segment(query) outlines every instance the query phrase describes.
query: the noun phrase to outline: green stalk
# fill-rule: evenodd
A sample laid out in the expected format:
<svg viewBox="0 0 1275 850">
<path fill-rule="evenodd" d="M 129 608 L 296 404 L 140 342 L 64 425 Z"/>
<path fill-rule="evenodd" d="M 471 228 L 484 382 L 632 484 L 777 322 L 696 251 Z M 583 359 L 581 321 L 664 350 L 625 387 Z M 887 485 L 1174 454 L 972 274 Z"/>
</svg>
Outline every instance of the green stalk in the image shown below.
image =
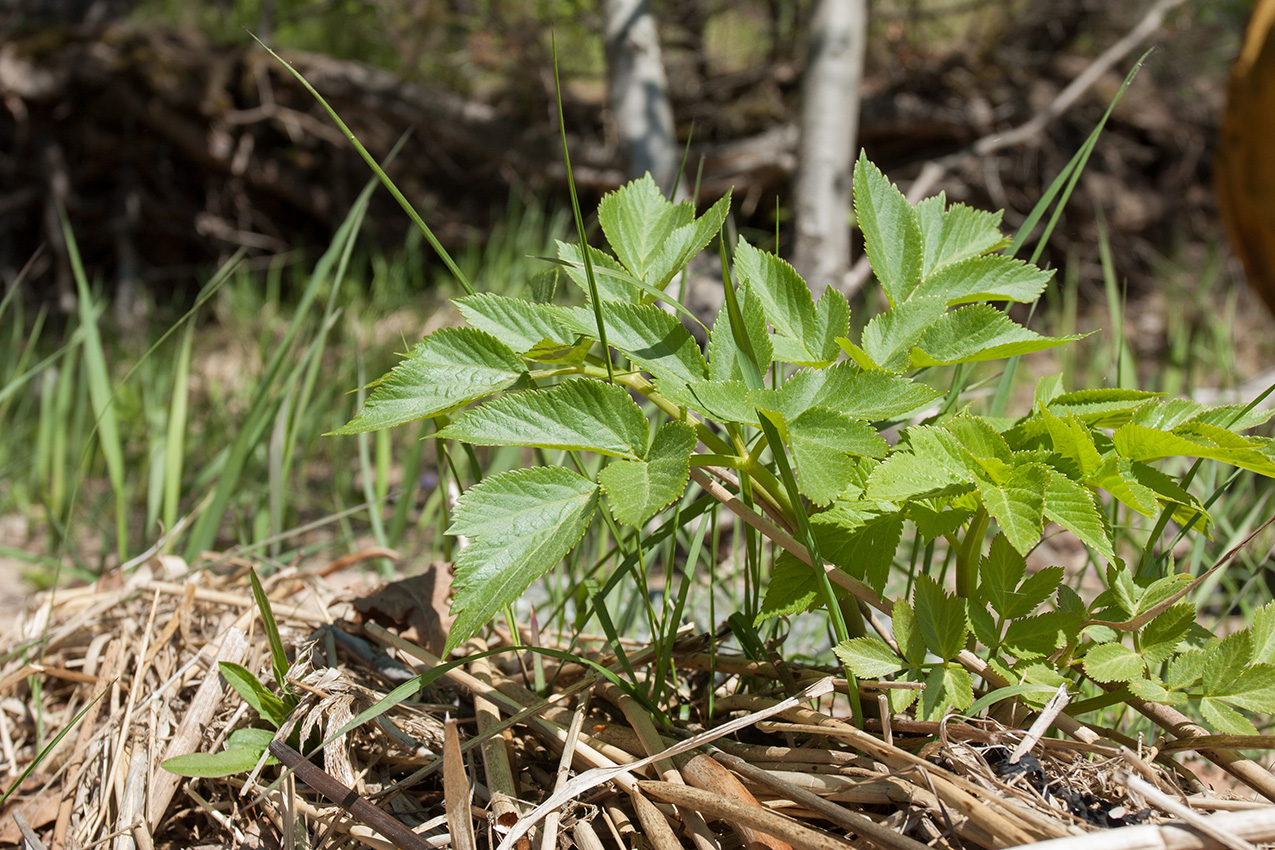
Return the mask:
<svg viewBox="0 0 1275 850">
<path fill-rule="evenodd" d="M 967 599 L 973 599 L 977 590 L 979 562 L 981 555 L 982 544 L 989 522 L 989 516 L 985 507 L 981 506 L 971 519 L 966 535 L 957 555 L 956 570 L 956 591 L 958 596 Z"/>
</svg>

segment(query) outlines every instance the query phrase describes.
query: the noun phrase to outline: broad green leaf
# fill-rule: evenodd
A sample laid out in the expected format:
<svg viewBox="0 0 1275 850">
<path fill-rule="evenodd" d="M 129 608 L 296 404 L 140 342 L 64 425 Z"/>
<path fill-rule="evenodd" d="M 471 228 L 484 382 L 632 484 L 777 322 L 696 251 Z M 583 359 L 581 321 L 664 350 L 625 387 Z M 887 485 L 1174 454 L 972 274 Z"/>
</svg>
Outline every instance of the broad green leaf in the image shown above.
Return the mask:
<svg viewBox="0 0 1275 850">
<path fill-rule="evenodd" d="M 566 273 L 565 269 L 556 265 L 535 274 L 528 282 L 528 288 L 532 303 L 541 304 L 548 304 L 553 302 L 555 296 Z"/>
<path fill-rule="evenodd" d="M 1239 631 L 1205 647 L 1205 662 L 1201 673 L 1203 690 L 1206 695 L 1219 696 L 1227 694 L 1231 685 L 1250 662 L 1252 655 L 1251 633 L 1245 631 Z"/>
<path fill-rule="evenodd" d="M 645 416 L 624 387 L 588 379 L 575 379 L 545 390 L 531 390 L 508 394 L 467 412 L 436 435 L 441 438 L 481 445 L 516 445 L 567 450 L 588 450 L 611 456 L 639 459 L 645 456 L 649 437 L 649 427 Z"/>
<path fill-rule="evenodd" d="M 1019 619 L 1031 614 L 1052 595 L 1062 582 L 1063 576 L 1063 567 L 1052 566 L 1039 569 L 1023 581 L 1004 603 L 1004 617 L 1011 619 Z"/>
<path fill-rule="evenodd" d="M 999 230 L 1002 211 L 986 212 L 958 203 L 945 210 L 946 200 L 944 192 L 919 202 L 915 208 L 924 247 L 923 276 L 927 277 L 940 267 L 997 250 L 1008 243 Z"/>
<path fill-rule="evenodd" d="M 990 648 L 999 646 L 1001 642 L 1000 631 L 992 612 L 981 599 L 966 599 L 967 609 L 966 614 L 975 639 L 983 645 Z"/>
<path fill-rule="evenodd" d="M 907 516 L 913 521 L 922 537 L 933 540 L 954 532 L 970 518 L 972 511 L 955 508 L 946 508 L 938 511 L 921 501 L 910 501 L 907 506 Z"/>
<path fill-rule="evenodd" d="M 1127 682 L 1144 676 L 1145 668 L 1142 658 L 1129 647 L 1119 643 L 1106 643 L 1093 646 L 1084 657 L 1085 672 L 1092 678 L 1100 682 Z"/>
<path fill-rule="evenodd" d="M 1100 554 L 1109 559 L 1114 557 L 1111 532 L 1090 491 L 1060 473 L 1055 472 L 1050 475 L 1045 494 L 1044 509 L 1044 518 L 1057 523 Z"/>
<path fill-rule="evenodd" d="M 231 686 L 260 717 L 278 728 L 287 718 L 292 707 L 266 688 L 253 674 L 241 665 L 230 662 L 223 661 L 218 663 L 221 674 Z"/>
<path fill-rule="evenodd" d="M 1169 705 L 1184 704 L 1188 701 L 1187 695 L 1182 693 L 1168 690 L 1161 683 L 1143 679 L 1136 679 L 1128 683 L 1129 690 L 1136 697 L 1145 701 Z"/>
<path fill-rule="evenodd" d="M 1050 654 L 1066 643 L 1068 629 L 1074 626 L 1078 630 L 1080 619 L 1058 611 L 1047 611 L 1027 618 L 1014 620 L 1008 626 L 1002 646 L 1008 652 L 1021 659 L 1039 658 Z"/>
<path fill-rule="evenodd" d="M 618 260 L 598 248 L 590 246 L 589 253 L 599 297 L 604 302 L 616 301 L 633 302 L 642 298 L 642 290 L 636 285 L 631 275 Z M 589 299 L 589 286 L 579 245 L 557 241 L 557 253 L 563 269 L 571 280 Z M 596 335 L 595 327 L 589 335 Z"/>
<path fill-rule="evenodd" d="M 1134 461 L 1149 461 L 1174 456 L 1190 456 L 1218 460 L 1263 475 L 1275 477 L 1275 462 L 1260 443 L 1215 426 L 1198 423 L 1187 423 L 1167 432 L 1131 422 L 1120 427 L 1112 436 L 1113 444 L 1120 455 Z"/>
<path fill-rule="evenodd" d="M 590 337 L 580 337 L 575 343 L 567 344 L 561 344 L 549 339 L 545 339 L 523 352 L 523 357 L 543 363 L 562 364 L 577 366 L 584 362 L 594 342 Z"/>
<path fill-rule="evenodd" d="M 1083 338 L 1084 334 L 1055 338 L 1043 337 L 1014 322 L 1002 312 L 987 304 L 973 304 L 943 315 L 928 327 L 911 351 L 908 364 L 913 367 L 934 366 L 1002 359 L 1048 349 Z"/>
<path fill-rule="evenodd" d="M 840 355 L 836 337 L 844 337 L 848 327 L 849 308 L 844 296 L 833 290 L 826 291 L 817 308 L 807 285 L 789 264 L 774 254 L 762 252 L 741 239 L 735 251 L 735 270 L 746 289 L 756 296 L 767 319 L 774 328 L 776 336 L 773 342 L 775 359 L 800 365 L 827 366 Z"/>
<path fill-rule="evenodd" d="M 881 284 L 892 306 L 897 306 L 908 298 L 920 277 L 925 251 L 920 226 L 915 212 L 904 196 L 866 156 L 862 151 L 853 172 L 854 205 L 859 226 L 864 236 L 865 250 L 876 278 Z"/>
<path fill-rule="evenodd" d="M 192 753 L 171 758 L 162 762 L 161 766 L 166 770 L 179 776 L 205 778 L 217 778 L 248 773 L 255 768 L 264 751 L 245 748 L 235 748 L 213 753 Z"/>
<path fill-rule="evenodd" d="M 1074 415 L 1068 414 L 1066 418 L 1060 418 L 1047 408 L 1041 408 L 1040 419 L 1044 423 L 1055 451 L 1062 456 L 1073 461 L 1082 475 L 1087 478 L 1095 473 L 1101 465 L 1102 460 L 1090 431 Z"/>
<path fill-rule="evenodd" d="M 933 722 L 941 721 L 949 710 L 964 711 L 973 701 L 972 679 L 968 671 L 959 666 L 943 664 L 934 668 L 926 678 L 919 705 L 920 711 L 920 719 Z"/>
<path fill-rule="evenodd" d="M 657 378 L 687 384 L 706 379 L 707 366 L 698 345 L 687 329 L 673 316 L 653 304 L 608 303 L 601 304 L 609 344 L 626 355 L 635 363 Z M 591 310 L 563 310 L 562 321 L 572 329 L 590 336 L 596 335 L 596 325 Z"/>
<path fill-rule="evenodd" d="M 650 274 L 652 264 L 676 229 L 691 222 L 694 216 L 693 206 L 688 202 L 675 204 L 666 199 L 648 172 L 642 178 L 632 181 L 604 196 L 598 206 L 598 220 L 616 256 L 630 272 L 640 279 L 653 284 Z"/>
<path fill-rule="evenodd" d="M 525 387 L 527 383 L 527 372 L 522 360 L 506 345 L 490 334 L 471 328 L 445 328 L 431 334 L 415 346 L 396 367 L 382 378 L 354 419 L 332 433 L 349 434 L 382 429 L 416 420 L 438 416 L 500 391 Z"/>
<path fill-rule="evenodd" d="M 1048 470 L 1036 464 L 1028 464 L 1014 469 L 1008 482 L 1002 486 L 996 486 L 980 477 L 976 482 L 976 487 L 990 516 L 995 519 L 1009 542 L 1021 553 L 1025 554 L 1039 542 L 1043 529 L 1044 496 L 1051 475 Z"/>
<path fill-rule="evenodd" d="M 1181 602 L 1172 606 L 1149 622 L 1143 629 L 1140 638 L 1140 652 L 1149 664 L 1157 665 L 1169 659 L 1195 622 L 1196 612 L 1195 606 L 1188 602 Z"/>
<path fill-rule="evenodd" d="M 864 329 L 861 339 L 863 350 L 877 367 L 896 372 L 901 372 L 908 368 L 912 350 L 931 328 L 944 317 L 947 305 L 939 298 L 916 298 L 896 306 L 890 310 L 874 317 Z"/>
<path fill-rule="evenodd" d="M 671 385 L 661 382 L 660 389 L 671 400 L 720 422 L 737 422 L 756 423 L 757 417 L 755 408 L 751 401 L 748 387 L 742 380 L 734 379 L 727 381 L 701 381 L 688 384 Z"/>
<path fill-rule="evenodd" d="M 880 593 L 884 588 L 902 535 L 903 517 L 896 507 L 887 503 L 838 501 L 828 510 L 812 516 L 810 522 L 818 543 L 821 556 L 848 574 L 863 581 Z"/>
<path fill-rule="evenodd" d="M 1169 661 L 1166 682 L 1170 688 L 1183 689 L 1191 687 L 1201 679 L 1206 661 L 1206 653 L 1201 650 L 1190 650 L 1172 657 Z"/>
<path fill-rule="evenodd" d="M 1115 388 L 1082 390 L 1064 394 L 1054 398 L 1047 407 L 1056 415 L 1063 419 L 1069 414 L 1088 426 L 1108 428 L 1118 427 L 1128 421 L 1136 410 L 1149 400 L 1160 397 L 1160 393 Z"/>
<path fill-rule="evenodd" d="M 718 313 L 710 333 L 708 349 L 709 377 L 713 381 L 743 380 L 745 376 L 742 355 L 737 345 L 729 317 L 728 307 L 725 303 Z M 748 287 L 741 287 L 736 291 L 748 339 L 758 360 L 758 368 L 763 372 L 768 369 L 773 359 L 772 339 L 766 328 L 766 319 L 759 302 Z"/>
<path fill-rule="evenodd" d="M 244 727 L 231 732 L 226 741 L 227 749 L 256 749 L 259 753 L 265 751 L 273 740 L 276 734 L 273 730 L 251 727 Z M 272 756 L 270 764 L 274 761 Z"/>
<path fill-rule="evenodd" d="M 904 665 L 891 648 L 883 642 L 876 639 L 861 637 L 843 642 L 834 647 L 834 652 L 856 677 L 873 679 L 893 674 L 903 669 Z"/>
<path fill-rule="evenodd" d="M 611 511 L 617 521 L 638 527 L 684 493 L 688 478 L 689 458 L 698 441 L 693 428 L 683 422 L 671 421 L 661 426 L 655 436 L 646 460 L 612 462 L 599 473 L 599 482 L 607 493 Z"/>
<path fill-rule="evenodd" d="M 1248 430 L 1264 424 L 1275 414 L 1275 409 L 1254 408 L 1246 411 L 1246 405 L 1235 404 L 1210 408 L 1199 413 L 1192 421 L 1215 426 L 1238 432 Z"/>
<path fill-rule="evenodd" d="M 802 492 L 816 504 L 827 505 L 845 489 L 856 466 L 850 455 L 884 457 L 889 449 L 887 442 L 870 426 L 825 408 L 811 407 L 788 423 L 788 443 L 796 462 L 796 469 Z"/>
<path fill-rule="evenodd" d="M 1044 290 L 1053 274 L 1016 259 L 1000 255 L 973 257 L 947 265 L 922 280 L 912 297 L 938 298 L 950 306 L 983 301 L 1011 301 L 1023 303 L 1033 303 Z"/>
<path fill-rule="evenodd" d="M 651 259 L 647 274 L 642 278 L 657 289 L 663 290 L 679 272 L 683 270 L 693 257 L 699 254 L 720 231 L 730 207 L 731 195 L 729 191 L 700 217 L 675 229 Z"/>
<path fill-rule="evenodd" d="M 906 600 L 901 599 L 895 602 L 892 617 L 893 632 L 902 655 L 909 665 L 915 667 L 924 663 L 927 653 L 926 642 L 919 625 L 917 616 L 912 607 Z"/>
<path fill-rule="evenodd" d="M 981 558 L 979 590 L 990 606 L 1002 619 L 1010 617 L 1009 611 L 1014 609 L 1015 605 L 1016 590 L 1024 575 L 1026 562 L 1024 556 L 1017 551 L 1003 534 L 998 534 L 993 538 L 987 555 Z"/>
<path fill-rule="evenodd" d="M 1275 712 L 1275 666 L 1268 664 L 1256 664 L 1245 668 L 1231 684 L 1223 692 L 1210 695 L 1226 700 L 1234 705 L 1252 712 L 1269 715 Z"/>
<path fill-rule="evenodd" d="M 554 566 L 575 546 L 589 525 L 598 502 L 598 488 L 593 482 L 561 466 L 514 470 L 489 477 L 465 492 L 458 501 L 448 534 L 473 537 L 456 559 L 452 611 L 455 618 L 443 656 L 482 628 L 496 613 L 519 597 L 532 582 Z"/>
<path fill-rule="evenodd" d="M 964 647 L 968 632 L 963 599 L 947 594 L 930 576 L 923 574 L 917 577 L 913 603 L 919 629 L 926 646 L 931 653 L 946 661 L 955 657 Z"/>
<path fill-rule="evenodd" d="M 790 616 L 814 610 L 822 604 L 819 581 L 812 567 L 784 551 L 776 559 L 770 573 L 761 607 L 755 619 L 755 624 L 760 624 L 763 620 L 780 616 Z"/>
<path fill-rule="evenodd" d="M 556 320 L 556 313 L 545 305 L 523 300 L 485 293 L 454 299 L 455 304 L 470 325 L 499 339 L 515 351 L 522 354 L 548 340 L 563 345 L 573 345 L 576 336 L 564 330 Z"/>
<path fill-rule="evenodd" d="M 1004 437 L 997 433 L 984 419 L 966 414 L 961 414 L 945 422 L 942 427 L 952 434 L 961 447 L 976 458 L 995 458 L 1009 464 L 1013 461 L 1011 450 Z"/>
<path fill-rule="evenodd" d="M 1156 430 L 1169 431 L 1190 421 L 1206 409 L 1203 404 L 1184 398 L 1165 398 L 1151 401 L 1141 406 L 1133 413 L 1130 423 Z"/>
<path fill-rule="evenodd" d="M 972 487 L 970 476 L 938 465 L 931 458 L 905 451 L 896 451 L 884 460 L 869 477 L 866 492 L 869 498 L 892 501 L 906 501 L 914 499 L 952 495 L 969 491 Z"/>
<path fill-rule="evenodd" d="M 1269 602 L 1254 612 L 1251 625 L 1252 663 L 1275 663 L 1275 602 Z"/>
<path fill-rule="evenodd" d="M 940 395 L 936 390 L 899 375 L 879 370 L 864 370 L 849 361 L 823 369 L 803 369 L 790 376 L 777 391 L 777 401 L 771 406 L 791 419 L 810 407 L 823 407 L 856 419 L 871 421 L 884 420 L 910 413 L 931 402 Z"/>
<path fill-rule="evenodd" d="M 834 288 L 828 287 L 817 303 L 812 323 L 808 331 L 798 338 L 776 337 L 774 341 L 774 358 L 779 361 L 818 368 L 827 367 L 840 357 L 840 348 L 837 341 L 848 333 L 849 305 L 844 296 Z"/>
<path fill-rule="evenodd" d="M 1256 735 L 1257 731 L 1254 724 L 1230 706 L 1218 699 L 1206 696 L 1200 699 L 1199 705 L 1206 722 L 1223 734 L 1242 735 Z"/>
</svg>

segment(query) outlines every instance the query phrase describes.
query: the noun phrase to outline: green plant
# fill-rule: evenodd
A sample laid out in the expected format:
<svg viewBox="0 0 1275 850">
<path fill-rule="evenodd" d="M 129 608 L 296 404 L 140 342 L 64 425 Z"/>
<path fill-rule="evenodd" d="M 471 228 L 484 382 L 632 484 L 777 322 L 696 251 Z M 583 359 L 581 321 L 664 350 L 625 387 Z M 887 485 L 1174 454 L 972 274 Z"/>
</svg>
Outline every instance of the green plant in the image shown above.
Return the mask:
<svg viewBox="0 0 1275 850">
<path fill-rule="evenodd" d="M 214 778 L 252 771 L 264 756 L 269 764 L 277 763 L 266 751 L 276 733 L 288 720 L 300 701 L 286 677 L 290 667 L 269 600 L 254 570 L 250 570 L 251 584 L 270 649 L 273 678 L 279 690 L 278 694 L 271 691 L 250 671 L 241 665 L 223 661 L 219 663 L 220 673 L 230 685 L 270 728 L 246 727 L 234 730 L 228 737 L 225 750 L 213 753 L 192 753 L 167 759 L 161 764 L 164 769 L 181 776 Z"/>
<path fill-rule="evenodd" d="M 975 700 L 967 649 L 979 650 L 996 675 L 1029 697 L 1081 673 L 1117 689 L 1116 695 L 1170 703 L 1196 699 L 1208 720 L 1225 731 L 1252 732 L 1252 724 L 1234 709 L 1261 711 L 1275 707 L 1275 607 L 1262 608 L 1252 628 L 1222 641 L 1207 639 L 1185 594 L 1196 585 L 1151 556 L 1168 522 L 1206 532 L 1211 521 L 1204 503 L 1188 489 L 1193 472 L 1176 479 L 1152 464 L 1175 455 L 1211 459 L 1275 477 L 1275 449 L 1267 438 L 1240 435 L 1269 416 L 1237 406 L 1210 407 L 1129 389 L 1064 390 L 1060 377 L 1040 380 L 1030 412 L 1016 418 L 978 415 L 963 404 L 969 364 L 1013 358 L 1078 339 L 1041 337 L 985 301 L 1034 303 L 1051 274 L 1005 255 L 998 215 L 931 198 L 913 206 L 862 156 L 854 171 L 855 203 L 868 257 L 890 305 L 852 342 L 847 338 L 849 305 L 833 290 L 815 301 L 802 279 L 782 260 L 740 240 L 730 263 L 722 246 L 725 304 L 713 323 L 705 358 L 682 319 L 698 320 L 664 290 L 719 233 L 727 215 L 728 197 L 697 218 L 690 203 L 671 204 L 646 177 L 604 197 L 597 216 L 612 252 L 560 243 L 558 268 L 590 297 L 586 308 L 553 305 L 553 285 L 539 286 L 530 300 L 479 293 L 455 301 L 470 325 L 427 335 L 375 388 L 356 417 L 337 433 L 358 433 L 427 418 L 439 418 L 438 440 L 569 452 L 573 464 L 533 466 L 486 477 L 460 497 L 448 532 L 472 540 L 457 558 L 450 651 L 474 633 L 571 552 L 595 521 L 603 494 L 613 522 L 630 526 L 639 542 L 648 521 L 686 495 L 691 479 L 782 547 L 753 620 L 825 609 L 833 618 L 847 670 L 865 678 L 897 674 L 925 682 L 919 714 L 932 719 Z M 1025 559 L 1053 522 L 1106 561 L 1107 591 L 1086 603 L 1053 567 L 1025 576 Z M 910 582 L 910 600 L 892 605 L 883 597 L 907 527 L 915 552 L 945 543 L 955 576 L 953 595 L 930 559 Z M 1158 521 L 1138 564 L 1121 559 L 1114 530 L 1120 510 Z M 894 615 L 894 646 L 864 635 L 863 605 Z M 583 450 L 605 459 L 595 477 L 573 458 Z M 915 699 L 917 690 L 896 690 L 896 710 Z M 736 490 L 711 481 L 713 471 L 726 471 Z M 901 425 L 900 439 L 892 446 L 882 433 Z"/>
</svg>

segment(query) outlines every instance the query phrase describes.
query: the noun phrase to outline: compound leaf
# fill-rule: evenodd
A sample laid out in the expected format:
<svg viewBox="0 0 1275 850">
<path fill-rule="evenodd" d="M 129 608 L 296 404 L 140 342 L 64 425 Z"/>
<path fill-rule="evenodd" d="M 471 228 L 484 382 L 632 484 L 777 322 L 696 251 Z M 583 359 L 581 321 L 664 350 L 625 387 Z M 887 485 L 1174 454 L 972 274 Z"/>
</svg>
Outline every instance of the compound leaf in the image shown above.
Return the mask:
<svg viewBox="0 0 1275 850">
<path fill-rule="evenodd" d="M 680 421 L 665 422 L 657 432 L 645 460 L 612 462 L 599 473 L 599 482 L 607 493 L 611 511 L 617 521 L 639 528 L 657 512 L 671 503 L 684 492 L 688 478 L 690 456 L 697 442 L 696 434 L 690 426 Z"/>
</svg>

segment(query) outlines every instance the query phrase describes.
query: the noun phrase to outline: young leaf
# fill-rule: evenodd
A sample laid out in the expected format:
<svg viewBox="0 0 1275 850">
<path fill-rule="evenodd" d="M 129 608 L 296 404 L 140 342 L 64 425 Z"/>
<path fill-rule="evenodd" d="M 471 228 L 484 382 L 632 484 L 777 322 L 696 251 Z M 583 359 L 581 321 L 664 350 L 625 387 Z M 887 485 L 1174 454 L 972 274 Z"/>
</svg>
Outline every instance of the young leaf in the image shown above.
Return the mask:
<svg viewBox="0 0 1275 850">
<path fill-rule="evenodd" d="M 1047 469 L 1036 464 L 1027 464 L 1013 468 L 1011 476 L 1004 486 L 997 486 L 981 477 L 976 481 L 976 487 L 989 515 L 996 520 L 1005 536 L 1017 551 L 1025 554 L 1039 542 L 1043 528 L 1044 495 L 1051 475 Z"/>
<path fill-rule="evenodd" d="M 904 665 L 890 647 L 880 640 L 863 637 L 859 637 L 834 646 L 834 652 L 841 660 L 856 676 L 864 678 L 877 678 L 895 673 L 903 669 Z"/>
<path fill-rule="evenodd" d="M 638 459 L 645 456 L 649 435 L 647 418 L 622 386 L 578 378 L 545 390 L 531 390 L 508 394 L 469 411 L 438 433 L 437 437 L 481 445 L 516 445 L 568 450 L 588 450 L 611 456 Z"/>
<path fill-rule="evenodd" d="M 908 662 L 909 666 L 916 667 L 924 663 L 927 652 L 925 639 L 921 631 L 916 612 L 906 600 L 901 599 L 896 602 L 893 612 L 892 621 L 894 635 L 904 659 Z"/>
<path fill-rule="evenodd" d="M 946 196 L 941 192 L 936 196 L 927 198 L 916 205 L 915 209 L 924 245 L 923 277 L 929 277 L 938 268 L 1000 249 L 1008 243 L 999 229 L 1003 212 L 988 212 L 957 203 L 945 210 Z"/>
<path fill-rule="evenodd" d="M 656 433 L 646 460 L 612 462 L 599 473 L 599 482 L 607 494 L 612 513 L 617 521 L 639 528 L 657 512 L 671 503 L 684 492 L 688 478 L 689 458 L 697 442 L 694 430 L 683 422 L 671 421 L 665 423 Z"/>
<path fill-rule="evenodd" d="M 920 277 L 924 255 L 922 236 L 916 213 L 904 196 L 866 156 L 862 151 L 853 172 L 854 205 L 859 225 L 864 237 L 865 250 L 874 273 L 886 293 L 891 305 L 896 307 L 908 298 Z"/>
<path fill-rule="evenodd" d="M 944 664 L 935 667 L 926 678 L 920 701 L 920 719 L 933 722 L 940 721 L 951 709 L 962 711 L 973 702 L 972 679 L 968 671 L 959 666 Z"/>
<path fill-rule="evenodd" d="M 818 504 L 828 504 L 846 488 L 855 467 L 851 455 L 884 457 L 890 446 L 868 425 L 824 408 L 811 407 L 788 423 L 788 443 L 794 457 L 802 493 Z"/>
<path fill-rule="evenodd" d="M 1048 408 L 1041 407 L 1040 418 L 1046 428 L 1055 452 L 1073 462 L 1081 475 L 1087 478 L 1095 474 L 1101 465 L 1102 460 L 1089 429 L 1070 413 L 1065 419 L 1054 415 Z"/>
<path fill-rule="evenodd" d="M 913 367 L 934 366 L 1002 359 L 1052 348 L 1083 338 L 1084 334 L 1055 338 L 1043 337 L 1014 322 L 1002 312 L 987 304 L 973 304 L 943 315 L 929 326 L 911 351 L 909 365 Z"/>
<path fill-rule="evenodd" d="M 456 560 L 452 612 L 456 618 L 448 637 L 444 656 L 483 627 L 499 611 L 520 596 L 533 581 L 555 565 L 576 545 L 590 523 L 599 497 L 596 484 L 561 466 L 514 470 L 486 478 L 459 497 L 449 534 L 473 537 Z"/>
<path fill-rule="evenodd" d="M 773 254 L 760 251 L 741 239 L 736 248 L 735 269 L 741 281 L 758 299 L 766 318 L 775 329 L 774 357 L 779 360 L 801 365 L 826 366 L 838 357 L 839 350 L 836 339 L 847 334 L 849 308 L 844 296 L 832 290 L 825 292 L 817 309 L 807 285 L 787 262 Z"/>
<path fill-rule="evenodd" d="M 506 345 L 491 335 L 472 328 L 444 328 L 426 337 L 389 373 L 383 377 L 353 420 L 332 433 L 351 434 L 380 429 L 446 413 L 497 392 L 526 386 L 528 376 L 522 360 Z"/>
<path fill-rule="evenodd" d="M 217 778 L 248 773 L 255 768 L 265 750 L 256 750 L 244 747 L 224 750 L 216 753 L 190 753 L 165 760 L 160 764 L 164 769 L 179 776 L 205 778 Z"/>
<path fill-rule="evenodd" d="M 1160 664 L 1174 655 L 1180 643 L 1195 622 L 1196 612 L 1195 606 L 1188 602 L 1181 602 L 1172 606 L 1149 622 L 1143 629 L 1140 638 L 1140 650 L 1143 657 L 1152 665 Z"/>
<path fill-rule="evenodd" d="M 609 344 L 629 357 L 632 361 L 658 378 L 678 383 L 688 384 L 706 379 L 707 367 L 700 349 L 688 330 L 674 317 L 657 306 L 607 302 L 601 305 Z M 563 323 L 577 332 L 592 336 L 596 334 L 596 326 L 591 312 L 582 310 L 565 310 L 560 313 Z"/>
<path fill-rule="evenodd" d="M 1075 391 L 1055 397 L 1047 406 L 1056 415 L 1063 418 L 1070 414 L 1084 424 L 1092 427 L 1111 428 L 1118 427 L 1128 421 L 1136 410 L 1152 399 L 1159 397 L 1161 393 L 1115 388 L 1106 388 Z"/>
<path fill-rule="evenodd" d="M 222 675 L 237 693 L 265 720 L 278 727 L 286 721 L 291 711 L 291 706 L 264 687 L 254 675 L 241 665 L 223 661 L 218 664 Z"/>
<path fill-rule="evenodd" d="M 590 246 L 589 255 L 600 300 L 604 302 L 616 301 L 635 302 L 641 299 L 643 291 L 632 276 L 618 260 L 600 249 Z M 589 285 L 579 245 L 557 241 L 558 257 L 567 276 L 589 299 Z M 590 331 L 590 335 L 596 334 L 596 327 Z"/>
<path fill-rule="evenodd" d="M 288 690 L 286 675 L 290 666 L 280 635 L 270 602 L 258 577 L 254 568 L 250 568 L 250 581 L 256 603 L 262 620 L 263 626 L 271 652 L 273 678 L 282 692 Z"/>
<path fill-rule="evenodd" d="M 708 348 L 709 378 L 715 381 L 744 380 L 743 353 L 739 349 L 729 315 L 728 304 L 723 304 L 714 322 L 710 335 Z M 748 287 L 742 287 L 737 290 L 738 303 L 749 342 L 752 346 L 759 370 L 764 372 L 771 364 L 773 357 L 771 335 L 767 333 L 765 317 L 759 302 Z"/>
<path fill-rule="evenodd" d="M 665 198 L 648 172 L 642 178 L 634 180 L 604 196 L 598 207 L 598 220 L 612 248 L 625 267 L 637 277 L 649 283 L 655 283 L 650 274 L 652 262 L 676 229 L 691 222 L 695 211 L 690 203 L 674 204 Z"/>
<path fill-rule="evenodd" d="M 985 301 L 1012 301 L 1022 303 L 1033 303 L 1044 290 L 1053 274 L 1013 258 L 997 255 L 970 258 L 945 266 L 921 281 L 912 297 L 930 297 L 939 299 L 949 306 Z"/>
<path fill-rule="evenodd" d="M 731 196 L 730 191 L 700 217 L 675 229 L 651 260 L 647 276 L 642 278 L 656 289 L 664 289 L 678 273 L 682 271 L 692 258 L 699 254 L 720 231 L 730 207 Z"/>
<path fill-rule="evenodd" d="M 1127 646 L 1117 643 L 1105 643 L 1093 646 L 1084 656 L 1084 669 L 1089 676 L 1099 682 L 1127 682 L 1145 675 L 1145 667 L 1142 658 Z"/>
<path fill-rule="evenodd" d="M 454 299 L 454 303 L 470 325 L 500 339 L 519 354 L 524 353 L 546 340 L 568 346 L 574 343 L 575 335 L 564 330 L 556 320 L 554 310 L 546 305 L 487 293 Z"/>
<path fill-rule="evenodd" d="M 1264 445 L 1251 438 L 1242 437 L 1225 429 L 1199 423 L 1187 423 L 1167 432 L 1130 422 L 1118 429 L 1112 436 L 1113 444 L 1120 455 L 1134 461 L 1146 461 L 1175 456 L 1191 456 L 1217 460 L 1267 476 L 1275 477 L 1275 462 Z"/>
<path fill-rule="evenodd" d="M 895 451 L 869 476 L 866 492 L 870 499 L 893 501 L 906 501 L 921 498 L 947 496 L 972 490 L 971 477 L 962 471 L 956 471 L 941 463 L 936 463 L 933 457 L 905 451 Z"/>
<path fill-rule="evenodd" d="M 923 574 L 917 577 L 913 604 L 919 629 L 926 646 L 933 654 L 946 661 L 954 658 L 964 647 L 968 632 L 963 599 L 947 594 L 931 576 Z"/>
</svg>

